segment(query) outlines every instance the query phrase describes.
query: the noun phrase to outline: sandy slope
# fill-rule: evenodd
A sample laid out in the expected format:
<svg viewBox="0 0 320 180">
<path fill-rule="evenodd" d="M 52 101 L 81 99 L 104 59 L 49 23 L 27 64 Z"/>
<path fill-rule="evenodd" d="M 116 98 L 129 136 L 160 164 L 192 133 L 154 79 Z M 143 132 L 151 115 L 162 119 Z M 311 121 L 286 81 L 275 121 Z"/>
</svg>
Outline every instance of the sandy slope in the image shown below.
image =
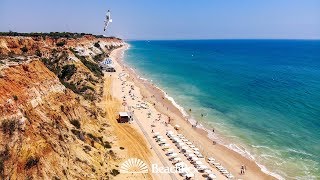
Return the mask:
<svg viewBox="0 0 320 180">
<path fill-rule="evenodd" d="M 141 135 L 132 127 L 128 124 L 120 124 L 116 121 L 120 107 L 120 101 L 112 97 L 111 90 L 111 86 L 112 78 L 106 74 L 105 77 L 104 94 L 106 102 L 105 107 L 107 115 L 107 119 L 109 119 L 110 125 L 114 128 L 114 132 L 118 138 L 119 147 L 125 147 L 127 152 L 126 153 L 127 156 L 124 159 L 132 157 L 136 157 L 141 159 L 146 162 L 150 158 L 151 154 L 147 146 L 145 141 Z M 151 178 L 150 174 L 145 175 L 143 174 L 139 174 L 134 178 L 138 179 L 145 178 Z M 123 174 L 119 174 L 116 178 L 122 179 L 129 175 Z M 130 174 L 130 179 L 133 178 Z"/>
<path fill-rule="evenodd" d="M 112 127 L 114 133 L 117 137 L 117 141 L 114 141 L 116 146 L 125 148 L 124 150 L 117 153 L 122 159 L 115 163 L 121 167 L 121 164 L 125 161 L 131 158 L 136 158 L 140 159 L 148 165 L 150 170 L 151 164 L 163 164 L 155 152 L 151 149 L 152 145 L 148 143 L 147 139 L 144 137 L 143 133 L 139 127 L 136 123 L 130 124 L 118 123 L 116 120 L 118 116 L 118 112 L 123 110 L 121 103 L 119 94 L 120 88 L 120 82 L 117 78 L 114 73 L 106 73 L 105 76 L 104 92 L 105 104 L 105 108 L 107 113 L 107 117 L 108 121 Z M 120 174 L 114 178 L 117 179 L 168 179 L 170 175 L 164 174 L 152 174 L 149 170 L 149 174 Z"/>
</svg>

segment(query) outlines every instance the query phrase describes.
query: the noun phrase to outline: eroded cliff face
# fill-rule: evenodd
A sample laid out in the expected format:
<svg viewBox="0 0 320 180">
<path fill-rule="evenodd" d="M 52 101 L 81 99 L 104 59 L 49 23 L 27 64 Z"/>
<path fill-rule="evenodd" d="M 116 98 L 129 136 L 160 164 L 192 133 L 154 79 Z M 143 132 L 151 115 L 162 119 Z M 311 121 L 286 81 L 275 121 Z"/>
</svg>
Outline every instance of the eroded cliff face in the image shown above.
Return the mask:
<svg viewBox="0 0 320 180">
<path fill-rule="evenodd" d="M 75 39 L 64 39 L 17 37 L 0 37 L 0 128 L 0 178 L 5 179 L 86 179 L 90 178 L 97 179 L 106 179 L 110 177 L 110 167 L 109 160 L 117 158 L 114 152 L 110 150 L 112 136 L 105 118 L 105 111 L 96 104 L 101 100 L 103 79 L 101 72 L 97 67 L 97 63 L 115 48 L 122 46 L 123 42 L 118 39 L 86 37 Z"/>
</svg>

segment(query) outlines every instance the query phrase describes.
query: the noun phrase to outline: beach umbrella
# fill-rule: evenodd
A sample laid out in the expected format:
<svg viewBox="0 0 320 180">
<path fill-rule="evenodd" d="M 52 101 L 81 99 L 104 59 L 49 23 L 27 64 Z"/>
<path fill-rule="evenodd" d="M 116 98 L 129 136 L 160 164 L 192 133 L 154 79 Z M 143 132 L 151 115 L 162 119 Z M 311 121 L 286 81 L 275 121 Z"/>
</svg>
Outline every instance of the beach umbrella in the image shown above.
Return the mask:
<svg viewBox="0 0 320 180">
<path fill-rule="evenodd" d="M 195 146 L 193 145 L 188 146 L 191 148 L 195 148 Z"/>
<path fill-rule="evenodd" d="M 172 134 L 174 133 L 171 131 L 167 131 L 166 133 L 167 135 Z"/>
<path fill-rule="evenodd" d="M 173 153 L 168 156 L 172 157 L 176 157 L 177 155 L 177 153 Z"/>
<path fill-rule="evenodd" d="M 157 136 L 156 139 L 159 140 L 164 139 L 163 136 Z"/>
<path fill-rule="evenodd" d="M 168 149 L 169 149 L 169 147 L 165 147 L 161 149 L 164 150 L 164 151 Z"/>
<path fill-rule="evenodd" d="M 188 140 L 186 139 L 182 139 L 183 142 L 188 142 Z"/>
<path fill-rule="evenodd" d="M 164 139 L 161 139 L 158 141 L 162 142 L 166 142 L 168 140 Z"/>
<path fill-rule="evenodd" d="M 195 161 L 195 163 L 193 164 L 199 165 L 204 164 L 200 161 Z"/>
<path fill-rule="evenodd" d="M 213 173 L 212 172 L 211 170 L 207 169 L 204 171 L 204 173 L 209 174 Z"/>
<path fill-rule="evenodd" d="M 179 167 L 181 167 L 179 168 L 185 167 L 185 163 L 184 162 L 180 162 L 178 163 L 174 166 Z"/>
<path fill-rule="evenodd" d="M 235 177 L 231 174 L 227 174 L 226 177 L 229 179 L 233 179 Z"/>
<path fill-rule="evenodd" d="M 203 155 L 201 154 L 197 154 L 198 159 L 199 158 L 203 158 Z"/>
<path fill-rule="evenodd" d="M 163 138 L 163 136 L 159 135 L 157 135 L 156 138 L 159 139 Z"/>
<path fill-rule="evenodd" d="M 191 148 L 195 151 L 199 151 L 199 149 L 197 148 Z"/>
<path fill-rule="evenodd" d="M 173 135 L 168 137 L 172 140 L 178 138 L 177 136 Z"/>
<path fill-rule="evenodd" d="M 181 142 L 176 142 L 177 145 L 184 146 L 186 144 L 184 142 L 180 141 Z"/>
<path fill-rule="evenodd" d="M 222 164 L 215 162 L 211 163 L 216 167 L 220 166 Z"/>
<path fill-rule="evenodd" d="M 207 170 L 205 169 L 210 169 L 205 165 L 200 165 L 202 169 Z"/>
<path fill-rule="evenodd" d="M 226 169 L 222 166 L 216 166 L 216 168 L 220 171 L 224 170 Z"/>
<path fill-rule="evenodd" d="M 230 173 L 226 170 L 224 170 L 220 171 L 220 172 L 225 175 Z"/>
<path fill-rule="evenodd" d="M 201 153 L 197 151 L 194 151 L 194 152 L 195 155 L 199 155 Z"/>
<path fill-rule="evenodd" d="M 201 171 L 205 170 L 206 169 L 208 168 L 204 165 L 199 165 L 195 167 L 197 168 L 197 169 Z"/>
<path fill-rule="evenodd" d="M 170 144 L 165 143 L 163 146 L 166 147 L 170 147 Z"/>
<path fill-rule="evenodd" d="M 179 147 L 185 146 L 185 143 L 181 142 L 176 144 L 178 148 Z"/>
<path fill-rule="evenodd" d="M 215 161 L 215 159 L 211 157 L 210 158 L 209 156 L 208 161 Z"/>
<path fill-rule="evenodd" d="M 196 157 L 191 157 L 190 160 L 193 161 L 198 161 L 200 159 Z"/>
<path fill-rule="evenodd" d="M 194 177 L 194 174 L 193 173 L 189 173 L 185 176 L 188 178 L 190 178 Z"/>
<path fill-rule="evenodd" d="M 187 175 L 187 171 L 185 169 L 181 169 L 180 168 L 179 173 L 182 177 L 185 177 Z"/>
<path fill-rule="evenodd" d="M 166 155 L 168 156 L 174 153 L 173 151 L 169 151 L 169 153 L 167 150 Z"/>
<path fill-rule="evenodd" d="M 181 148 L 182 150 L 186 150 L 190 148 L 186 146 L 182 146 Z"/>
<path fill-rule="evenodd" d="M 190 142 L 186 142 L 187 145 L 192 145 L 192 143 Z"/>
<path fill-rule="evenodd" d="M 210 179 L 216 179 L 217 178 L 215 174 L 209 174 L 208 177 Z"/>
<path fill-rule="evenodd" d="M 168 152 L 173 152 L 175 150 L 171 148 L 166 150 Z"/>
<path fill-rule="evenodd" d="M 195 157 L 195 154 L 188 154 L 188 157 Z"/>
<path fill-rule="evenodd" d="M 175 137 L 171 139 L 173 140 L 171 141 L 175 142 L 181 139 L 177 137 Z"/>
<path fill-rule="evenodd" d="M 181 161 L 181 158 L 176 157 L 172 160 L 175 161 Z"/>
</svg>

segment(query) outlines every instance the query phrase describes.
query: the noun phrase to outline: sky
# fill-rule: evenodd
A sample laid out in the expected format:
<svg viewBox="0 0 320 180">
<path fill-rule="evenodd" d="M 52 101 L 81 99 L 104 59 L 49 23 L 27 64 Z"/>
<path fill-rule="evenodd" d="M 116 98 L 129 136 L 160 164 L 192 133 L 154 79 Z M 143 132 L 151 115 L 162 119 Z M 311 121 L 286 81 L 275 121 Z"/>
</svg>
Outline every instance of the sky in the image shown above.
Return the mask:
<svg viewBox="0 0 320 180">
<path fill-rule="evenodd" d="M 59 31 L 80 32 L 99 34 L 110 36 L 116 36 L 125 39 L 240 39 L 320 39 L 320 0 L 196 0 L 104 0 L 0 0 L 0 31 L 35 32 L 55 32 Z M 104 19 L 106 13 L 110 8 L 113 21 L 105 33 L 103 30 Z"/>
</svg>

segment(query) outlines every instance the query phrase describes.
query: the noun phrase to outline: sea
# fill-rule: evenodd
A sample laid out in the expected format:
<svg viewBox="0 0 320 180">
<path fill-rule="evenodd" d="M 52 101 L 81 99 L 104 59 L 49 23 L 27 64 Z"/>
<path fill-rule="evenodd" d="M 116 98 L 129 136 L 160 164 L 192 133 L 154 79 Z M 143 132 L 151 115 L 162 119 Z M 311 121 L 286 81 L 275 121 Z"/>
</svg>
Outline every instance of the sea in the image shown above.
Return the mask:
<svg viewBox="0 0 320 180">
<path fill-rule="evenodd" d="M 158 40 L 144 41 L 127 41 L 130 46 L 124 55 L 124 62 L 132 68 L 143 78 L 148 80 L 167 93 L 188 119 L 197 121 L 209 132 L 216 130 L 210 136 L 227 147 L 253 160 L 261 167 L 263 171 L 272 175 L 279 179 L 320 179 L 320 40 Z"/>
</svg>

